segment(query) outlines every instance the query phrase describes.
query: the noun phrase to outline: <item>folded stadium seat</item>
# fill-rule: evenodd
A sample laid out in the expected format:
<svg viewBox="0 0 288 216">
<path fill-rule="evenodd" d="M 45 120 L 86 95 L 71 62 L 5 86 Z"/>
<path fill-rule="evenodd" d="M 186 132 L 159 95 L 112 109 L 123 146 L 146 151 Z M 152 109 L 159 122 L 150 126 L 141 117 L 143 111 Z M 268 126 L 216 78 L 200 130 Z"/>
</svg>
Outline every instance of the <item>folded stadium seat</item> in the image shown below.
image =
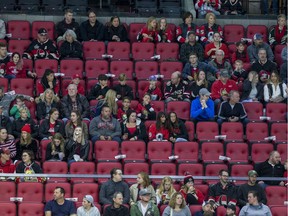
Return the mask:
<svg viewBox="0 0 288 216">
<path fill-rule="evenodd" d="M 44 187 L 42 183 L 36 182 L 20 182 L 17 187 L 17 197 L 21 197 L 23 198 L 23 202 L 27 202 L 42 203 L 43 201 L 44 191 Z"/>
<path fill-rule="evenodd" d="M 121 154 L 127 155 L 125 159 L 122 159 L 126 162 L 131 162 L 129 161 L 138 162 L 144 162 L 145 160 L 146 149 L 146 145 L 144 141 L 139 140 L 135 141 L 122 141 L 121 146 Z"/>
<path fill-rule="evenodd" d="M 56 187 L 60 187 L 64 188 L 65 192 L 65 198 L 72 198 L 71 187 L 70 183 L 66 182 L 47 182 L 45 186 L 45 190 L 44 201 L 47 202 L 53 199 L 53 197 L 54 191 Z"/>
<path fill-rule="evenodd" d="M 72 79 L 68 78 L 69 79 L 62 79 L 61 84 L 61 88 L 62 96 L 64 96 L 68 94 L 67 88 L 70 83 L 71 83 Z M 85 90 L 86 88 L 85 89 L 86 84 L 85 86 L 85 82 L 84 80 L 80 80 L 80 84 L 84 87 Z"/>
<path fill-rule="evenodd" d="M 11 34 L 10 40 L 11 39 L 26 39 L 26 40 L 30 39 L 31 30 L 30 23 L 29 21 L 23 20 L 9 20 L 7 23 L 7 34 Z"/>
<path fill-rule="evenodd" d="M 35 66 L 34 66 L 36 74 L 37 74 L 37 78 L 42 78 L 42 77 L 44 74 L 46 69 L 50 69 L 55 73 L 59 72 L 58 71 L 58 61 L 55 59 L 37 59 L 35 62 Z"/>
<path fill-rule="evenodd" d="M 8 201 L 10 202 L 0 202 L 1 215 L 9 216 L 13 216 L 17 215 L 16 203 L 15 203 Z"/>
<path fill-rule="evenodd" d="M 197 140 L 202 141 L 216 141 L 215 136 L 219 135 L 218 126 L 219 125 L 215 122 L 198 122 L 196 126 L 196 132 Z"/>
<path fill-rule="evenodd" d="M 207 164 L 205 167 L 205 176 L 209 177 L 210 176 L 217 176 L 217 179 L 213 179 L 209 180 L 207 178 L 206 182 L 208 183 L 208 185 L 217 183 L 219 181 L 218 177 L 219 175 L 219 171 L 223 169 L 226 170 L 228 170 L 228 166 L 225 164 Z"/>
<path fill-rule="evenodd" d="M 152 163 L 151 166 L 151 173 L 149 174 L 153 175 L 168 176 L 175 176 L 176 174 L 176 167 L 175 163 Z M 162 180 L 162 178 L 158 178 L 160 179 L 152 179 L 152 181 L 158 185 Z"/>
<path fill-rule="evenodd" d="M 72 197 L 78 199 L 78 202 L 82 202 L 84 196 L 88 194 L 92 196 L 94 198 L 94 202 L 98 203 L 99 201 L 99 187 L 97 183 L 77 183 L 72 186 Z"/>
<path fill-rule="evenodd" d="M 3 85 L 4 91 L 5 92 L 9 91 L 8 90 L 8 85 L 9 87 L 8 80 L 9 79 L 3 78 L 1 76 L 0 81 L 2 87 Z"/>
<path fill-rule="evenodd" d="M 247 176 L 249 171 L 254 169 L 253 166 L 254 165 L 248 164 L 232 164 L 231 169 L 230 175 L 233 177 L 245 177 Z M 233 180 L 233 181 L 236 185 L 240 185 L 248 182 L 246 181 L 248 180 Z"/>
<path fill-rule="evenodd" d="M 138 34 L 145 25 L 145 23 L 130 23 L 129 28 L 129 36 L 130 42 L 131 44 L 135 42 L 137 42 L 137 36 Z"/>
<path fill-rule="evenodd" d="M 172 155 L 172 143 L 168 141 L 149 141 L 147 145 L 147 152 L 150 163 L 155 162 L 169 162 L 171 161 L 167 158 Z"/>
<path fill-rule="evenodd" d="M 217 211 L 217 216 L 226 216 L 226 208 L 224 206 L 221 206 L 217 207 L 216 213 Z M 236 215 L 239 215 L 240 210 L 238 206 L 236 206 Z"/>
<path fill-rule="evenodd" d="M 109 175 L 109 177 L 105 178 L 98 178 L 97 180 L 99 184 L 101 184 L 105 182 L 109 179 L 110 179 L 110 171 L 114 168 L 118 168 L 122 170 L 122 164 L 119 162 L 98 162 L 96 168 L 96 173 L 99 175 Z"/>
<path fill-rule="evenodd" d="M 230 162 L 228 163 L 248 163 L 249 151 L 248 145 L 249 144 L 245 143 L 230 142 L 226 144 L 226 156 L 230 158 L 232 159 L 228 161 Z"/>
<path fill-rule="evenodd" d="M 223 143 L 217 142 L 203 142 L 201 146 L 201 159 L 203 162 L 204 163 L 221 163 L 224 161 L 219 159 L 219 156 L 224 156 L 224 150 Z"/>
<path fill-rule="evenodd" d="M 66 2 L 65 6 L 70 8 L 73 9 L 74 12 L 87 12 L 88 6 L 88 0 L 80 0 L 82 1 L 76 0 L 68 0 L 64 1 Z"/>
<path fill-rule="evenodd" d="M 175 112 L 177 115 L 177 117 L 183 120 L 189 120 L 190 118 L 190 105 L 191 103 L 183 101 L 170 101 L 172 102 L 168 102 L 167 105 L 166 111 L 167 113 L 171 112 Z"/>
<path fill-rule="evenodd" d="M 129 60 L 130 58 L 130 43 L 128 42 L 108 42 L 107 49 L 107 54 L 113 56 L 112 59 L 121 60 Z"/>
<path fill-rule="evenodd" d="M 268 33 L 267 26 L 265 25 L 248 25 L 246 28 L 246 38 L 254 39 L 253 38 L 254 34 L 259 33 L 263 35 L 263 41 L 266 42 L 268 41 Z"/>
<path fill-rule="evenodd" d="M 94 59 L 103 59 L 102 54 L 103 56 L 106 52 L 106 50 L 105 43 L 100 41 L 85 41 L 82 43 L 83 47 L 83 56 L 85 60 Z"/>
<path fill-rule="evenodd" d="M 68 169 L 67 162 L 62 161 L 44 161 L 42 166 L 43 170 L 43 173 L 48 174 L 66 174 L 68 173 Z M 67 179 L 62 177 L 63 178 L 51 177 L 48 180 L 47 178 L 47 182 L 57 182 L 55 183 L 63 182 L 67 182 Z M 43 143 L 41 142 L 42 143 L 41 148 L 43 148 Z M 43 157 L 42 160 L 43 161 Z M 44 159 L 45 160 L 45 157 Z"/>
<path fill-rule="evenodd" d="M 180 157 L 177 159 L 177 163 L 185 163 L 198 162 L 199 157 L 198 152 L 199 154 L 198 147 L 198 143 L 196 142 L 176 142 L 174 145 L 174 155 L 176 155 Z"/>
<path fill-rule="evenodd" d="M 119 61 L 111 61 L 110 64 L 110 72 L 116 76 L 112 79 L 116 81 L 121 73 L 125 73 L 127 77 L 127 79 L 133 79 L 133 72 L 134 70 L 133 65 L 133 61 L 123 60 Z"/>
<path fill-rule="evenodd" d="M 107 74 L 109 71 L 109 65 L 108 61 L 104 60 L 86 60 L 85 65 L 85 75 L 87 79 L 93 79 L 98 78 L 98 75 L 103 74 Z"/>
<path fill-rule="evenodd" d="M 193 122 L 191 121 L 185 121 L 185 124 L 187 131 L 189 139 L 189 141 L 193 141 L 194 139 L 195 127 Z"/>
<path fill-rule="evenodd" d="M 285 103 L 268 103 L 266 106 L 266 115 L 267 117 L 271 117 L 271 120 L 268 121 L 272 122 L 286 122 L 287 112 L 287 104 Z"/>
<path fill-rule="evenodd" d="M 25 69 L 29 71 L 33 71 L 33 60 L 31 59 L 23 59 L 23 65 Z"/>
<path fill-rule="evenodd" d="M 45 8 L 42 8 L 46 11 L 59 12 L 63 12 L 64 2 L 63 0 L 42 0 L 42 6 Z"/>
<path fill-rule="evenodd" d="M 265 189 L 267 200 L 267 205 L 271 206 L 272 205 L 281 205 L 286 204 L 283 202 L 287 201 L 287 188 L 282 186 L 267 186 Z M 287 211 L 287 206 L 286 209 Z"/>
<path fill-rule="evenodd" d="M 270 206 L 270 209 L 273 216 L 282 216 L 284 212 L 287 212 L 287 205 L 282 205 L 276 206 L 272 205 L 274 206 Z"/>
<path fill-rule="evenodd" d="M 45 28 L 47 30 L 48 34 L 48 38 L 52 40 L 54 40 L 55 36 L 55 23 L 52 21 L 33 21 L 32 24 L 32 38 L 35 39 L 36 39 L 38 34 L 38 30 L 41 28 Z"/>
<path fill-rule="evenodd" d="M 137 88 L 136 81 L 132 80 L 126 80 L 126 84 L 132 88 L 134 100 L 136 98 L 137 90 Z M 119 82 L 121 81 L 115 80 L 113 80 L 113 87 L 121 83 Z"/>
<path fill-rule="evenodd" d="M 243 103 L 243 105 L 247 114 L 247 116 L 250 122 L 257 122 L 261 121 L 260 118 L 260 116 L 263 116 L 263 104 L 258 102 L 246 102 L 248 103 Z"/>
<path fill-rule="evenodd" d="M 180 176 L 184 176 L 188 174 L 192 175 L 193 177 L 198 176 L 202 176 L 204 175 L 204 171 L 203 164 L 201 163 L 180 163 L 177 170 L 178 170 L 177 174 Z M 194 183 L 197 184 L 202 184 L 203 180 L 201 179 L 195 179 L 194 177 Z"/>
<path fill-rule="evenodd" d="M 8 44 L 8 48 L 9 52 L 13 53 L 16 52 L 20 53 L 22 55 L 26 49 L 27 49 L 31 42 L 30 40 L 16 40 L 10 39 L 12 40 L 9 40 Z"/>
<path fill-rule="evenodd" d="M 144 162 L 138 162 L 126 163 L 125 161 L 123 171 L 124 169 L 124 175 L 135 175 L 135 176 L 139 174 L 140 172 L 144 172 L 149 173 L 149 167 L 148 163 Z M 135 178 L 125 178 L 125 182 L 126 182 L 130 185 L 134 184 L 135 182 Z"/>
<path fill-rule="evenodd" d="M 235 24 L 225 24 L 223 28 L 223 35 L 225 43 L 229 44 L 239 42 L 237 41 L 241 41 L 242 40 L 240 39 L 245 37 L 245 29 L 243 25 Z"/>
<path fill-rule="evenodd" d="M 285 46 L 286 45 L 276 45 L 274 48 L 274 54 L 275 62 L 276 62 L 278 67 L 280 67 L 282 65 L 283 61 L 281 55 L 281 53 L 283 49 Z"/>
<path fill-rule="evenodd" d="M 70 164 L 70 168 L 69 170 L 70 174 L 82 174 L 93 175 L 95 172 L 95 163 L 93 162 L 74 162 Z M 72 184 L 77 183 L 89 183 L 94 182 L 95 179 L 93 178 L 71 178 L 71 182 Z"/>
<path fill-rule="evenodd" d="M 10 89 L 15 91 L 16 94 L 21 94 L 28 95 L 32 97 L 34 96 L 34 91 L 33 93 L 34 87 L 34 80 L 29 78 L 18 78 L 16 79 L 12 79 L 10 82 Z"/>
<path fill-rule="evenodd" d="M 136 61 L 135 64 L 135 75 L 138 80 L 144 79 L 146 80 L 152 75 L 157 75 L 158 73 L 158 63 L 155 61 Z"/>
<path fill-rule="evenodd" d="M 79 74 L 82 79 L 82 75 L 84 68 L 84 64 L 82 60 L 76 59 L 65 59 L 60 61 L 60 72 L 63 73 L 64 73 L 64 77 L 68 77 L 69 78 L 73 77 L 74 74 Z"/>
<path fill-rule="evenodd" d="M 147 80 L 138 80 L 138 89 L 137 94 L 140 102 L 141 100 L 142 102 L 143 97 L 145 93 L 144 91 L 147 86 L 149 86 L 149 81 Z M 157 81 L 156 86 L 158 86 L 160 89 L 161 91 L 162 87 L 161 82 L 159 81 Z M 151 101 L 151 102 L 153 105 L 155 101 Z M 147 75 L 147 78 L 149 78 L 149 75 Z M 164 111 L 164 110 L 165 109 L 161 110 Z M 137 74 L 136 76 L 138 76 Z"/>
<path fill-rule="evenodd" d="M 151 56 L 152 58 L 154 55 L 154 51 L 155 47 L 154 43 L 146 42 L 134 42 L 132 45 L 132 57 L 134 61 L 138 61 L 137 60 L 141 61 L 146 60 L 151 60 Z"/>
<path fill-rule="evenodd" d="M 119 143 L 116 141 L 103 141 L 99 140 L 94 143 L 94 152 L 96 161 L 100 161 L 99 162 L 103 161 L 110 162 L 108 161 L 112 161 L 114 162 L 118 160 L 114 158 L 117 154 L 118 156 L 120 152 L 119 149 Z"/>
<path fill-rule="evenodd" d="M 43 214 L 44 204 L 42 203 L 27 203 L 23 202 L 25 203 L 19 203 L 18 208 L 18 216 L 31 216 L 29 215 L 38 216 L 42 216 Z"/>
<path fill-rule="evenodd" d="M 223 122 L 221 126 L 221 135 L 226 135 L 226 140 L 224 141 L 243 141 L 243 124 L 240 122 Z"/>
<path fill-rule="evenodd" d="M 10 183 L 10 181 L 4 182 L 6 181 L 1 181 L 0 184 L 0 188 L 1 194 L 0 199 L 0 203 L 5 202 L 10 202 L 10 197 L 16 197 L 16 187 L 15 182 L 11 181 Z"/>
<path fill-rule="evenodd" d="M 266 158 L 269 158 L 269 154 L 274 150 L 274 147 L 272 143 L 256 143 L 252 145 L 251 150 L 251 159 L 253 163 L 259 163 L 264 161 L 268 159 Z"/>
<path fill-rule="evenodd" d="M 246 138 L 249 143 L 258 142 L 263 142 L 266 137 L 268 137 L 268 127 L 267 123 L 263 122 L 249 122 L 246 127 Z"/>
<path fill-rule="evenodd" d="M 287 143 L 279 143 L 278 145 L 277 143 L 276 150 L 280 153 L 281 159 L 284 163 L 288 158 Z"/>
<path fill-rule="evenodd" d="M 275 136 L 276 138 L 275 142 L 285 142 L 286 144 L 287 140 L 287 123 L 272 123 L 270 132 L 270 136 Z"/>
<path fill-rule="evenodd" d="M 156 46 L 156 55 L 160 55 L 160 61 L 171 60 L 178 60 L 179 58 L 179 45 L 176 43 L 157 43 Z"/>
<path fill-rule="evenodd" d="M 202 210 L 202 205 L 190 205 L 189 207 L 191 214 L 191 215 L 195 215 L 195 213 Z"/>
<path fill-rule="evenodd" d="M 23 0 L 17 0 L 18 4 L 17 4 L 21 10 L 22 11 L 32 12 L 33 11 L 38 11 L 40 6 L 41 2 L 40 0 L 31 0 L 27 1 Z"/>
<path fill-rule="evenodd" d="M 178 71 L 182 72 L 183 66 L 183 64 L 181 62 L 177 61 L 162 61 L 164 62 L 160 62 L 160 74 L 164 76 L 163 80 L 170 80 L 171 78 L 171 74 L 176 71 Z"/>
</svg>

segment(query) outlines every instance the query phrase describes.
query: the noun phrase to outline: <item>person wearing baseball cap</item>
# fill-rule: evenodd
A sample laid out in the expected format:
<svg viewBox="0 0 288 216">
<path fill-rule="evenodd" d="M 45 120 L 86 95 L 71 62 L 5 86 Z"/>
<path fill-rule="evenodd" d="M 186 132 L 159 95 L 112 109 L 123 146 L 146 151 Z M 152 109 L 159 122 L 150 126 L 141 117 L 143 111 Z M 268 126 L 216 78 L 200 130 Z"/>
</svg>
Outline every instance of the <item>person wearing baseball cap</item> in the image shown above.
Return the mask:
<svg viewBox="0 0 288 216">
<path fill-rule="evenodd" d="M 151 95 L 151 100 L 155 101 L 160 100 L 162 100 L 163 96 L 161 89 L 157 85 L 157 76 L 155 75 L 151 75 L 148 79 L 149 81 L 149 85 L 148 83 L 143 92 L 145 94 L 147 93 Z"/>
<path fill-rule="evenodd" d="M 0 151 L 0 173 L 14 173 L 15 171 L 15 166 L 13 162 L 10 158 L 10 150 L 7 148 L 1 148 Z M 0 181 L 2 180 L 6 180 L 9 178 L 7 177 L 0 177 Z"/>
<path fill-rule="evenodd" d="M 258 173 L 254 170 L 250 170 L 248 173 L 248 179 L 247 183 L 243 184 L 239 186 L 238 193 L 237 198 L 238 196 L 238 201 L 237 203 L 240 207 L 241 208 L 247 204 L 248 203 L 248 199 L 247 199 L 249 190 L 250 191 L 257 191 L 258 193 L 258 199 L 260 203 L 266 204 L 267 202 L 267 200 L 265 192 L 263 188 L 259 185 L 258 186 L 257 179 Z"/>
<path fill-rule="evenodd" d="M 86 195 L 83 197 L 82 206 L 78 207 L 77 212 L 77 216 L 88 216 L 86 215 L 100 216 L 100 213 L 98 209 L 94 204 L 94 198 L 90 195 Z"/>
<path fill-rule="evenodd" d="M 75 84 L 77 86 L 77 90 L 79 94 L 84 95 L 85 95 L 85 90 L 83 86 L 80 81 L 81 81 L 81 76 L 77 73 L 75 74 L 74 74 L 70 83 L 71 84 Z M 65 93 L 66 91 L 66 95 L 68 94 L 68 90 L 66 88 Z"/>
<path fill-rule="evenodd" d="M 189 174 L 185 176 L 183 182 L 184 183 L 180 191 L 180 192 L 188 205 L 197 205 L 202 204 L 204 200 L 204 196 L 202 192 L 194 187 L 194 179 L 192 175 Z"/>
</svg>

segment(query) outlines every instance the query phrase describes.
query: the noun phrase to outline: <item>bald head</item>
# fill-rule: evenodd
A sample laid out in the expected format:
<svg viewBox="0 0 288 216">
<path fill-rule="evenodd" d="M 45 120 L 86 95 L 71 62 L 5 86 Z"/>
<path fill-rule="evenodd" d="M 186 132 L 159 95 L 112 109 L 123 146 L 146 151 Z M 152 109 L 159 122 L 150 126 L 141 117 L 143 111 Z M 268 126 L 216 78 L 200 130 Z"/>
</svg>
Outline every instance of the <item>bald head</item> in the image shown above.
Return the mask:
<svg viewBox="0 0 288 216">
<path fill-rule="evenodd" d="M 280 163 L 281 161 L 280 153 L 277 151 L 272 151 L 269 156 L 269 161 L 270 163 L 275 165 L 276 164 Z"/>
<path fill-rule="evenodd" d="M 171 76 L 171 80 L 172 84 L 178 85 L 180 81 L 181 77 L 181 73 L 178 71 L 174 72 L 173 72 Z"/>
</svg>

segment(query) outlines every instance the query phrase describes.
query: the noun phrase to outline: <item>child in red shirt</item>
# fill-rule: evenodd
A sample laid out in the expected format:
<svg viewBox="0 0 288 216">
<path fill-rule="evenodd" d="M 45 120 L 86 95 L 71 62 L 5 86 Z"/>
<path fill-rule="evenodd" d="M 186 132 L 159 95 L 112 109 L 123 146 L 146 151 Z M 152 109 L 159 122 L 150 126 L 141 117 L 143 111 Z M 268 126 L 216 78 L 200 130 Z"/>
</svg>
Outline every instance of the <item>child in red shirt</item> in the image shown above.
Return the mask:
<svg viewBox="0 0 288 216">
<path fill-rule="evenodd" d="M 146 26 L 142 28 L 140 32 L 137 37 L 137 40 L 141 42 L 151 42 L 155 43 L 160 41 L 161 39 L 158 33 L 157 26 L 157 22 L 155 17 L 149 17 L 147 21 Z"/>
<path fill-rule="evenodd" d="M 4 77 L 10 80 L 14 78 L 26 78 L 26 72 L 23 66 L 23 61 L 20 54 L 17 52 L 15 52 L 12 54 L 11 61 L 7 63 L 6 68 L 6 75 Z"/>
<path fill-rule="evenodd" d="M 163 112 L 159 112 L 157 116 L 156 123 L 152 124 L 149 128 L 149 140 L 162 141 L 166 141 L 169 139 L 170 131 L 169 121 L 166 114 Z M 162 137 L 161 135 L 159 140 L 158 134 L 162 134 Z"/>
</svg>

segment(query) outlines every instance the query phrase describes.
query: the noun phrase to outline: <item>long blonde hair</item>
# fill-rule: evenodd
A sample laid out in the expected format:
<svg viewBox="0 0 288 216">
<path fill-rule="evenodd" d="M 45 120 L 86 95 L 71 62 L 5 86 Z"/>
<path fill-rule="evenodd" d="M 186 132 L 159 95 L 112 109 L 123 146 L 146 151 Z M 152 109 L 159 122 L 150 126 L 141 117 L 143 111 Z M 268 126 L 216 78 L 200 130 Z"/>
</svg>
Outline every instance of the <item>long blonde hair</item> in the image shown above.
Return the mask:
<svg viewBox="0 0 288 216">
<path fill-rule="evenodd" d="M 171 197 L 172 197 L 172 196 L 176 191 L 173 186 L 173 181 L 171 177 L 167 176 L 163 178 L 160 185 L 159 186 L 158 191 L 157 189 L 157 194 L 161 197 L 164 192 L 165 188 L 165 184 L 166 182 L 170 182 L 171 184 L 171 186 L 168 192 L 168 196 Z"/>
<path fill-rule="evenodd" d="M 22 146 L 27 146 L 31 144 L 32 143 L 32 139 L 31 134 L 27 132 L 27 138 L 25 139 L 23 138 L 22 133 L 21 131 L 20 144 Z"/>
<path fill-rule="evenodd" d="M 109 106 L 113 114 L 116 115 L 118 110 L 118 106 L 116 100 L 116 93 L 117 95 L 116 91 L 115 91 L 111 89 L 109 89 L 106 94 L 104 99 L 105 103 Z"/>
<path fill-rule="evenodd" d="M 157 21 L 155 17 L 154 16 L 150 16 L 152 17 L 149 17 L 146 23 L 146 25 L 149 31 L 153 30 L 157 30 Z M 156 20 L 156 28 L 154 29 L 152 28 L 151 23 L 153 20 Z"/>
<path fill-rule="evenodd" d="M 52 138 L 51 146 L 52 152 L 55 151 L 56 151 L 56 146 L 54 142 L 54 139 L 56 139 L 60 140 L 60 148 L 61 152 L 63 152 L 64 154 L 65 148 L 64 150 L 65 146 L 63 145 L 65 145 L 63 136 L 59 133 L 55 133 Z"/>
<path fill-rule="evenodd" d="M 82 127 L 78 126 L 74 129 L 73 136 L 74 141 L 76 136 L 75 133 L 76 129 L 79 128 L 81 129 L 81 145 L 85 145 L 86 142 L 85 141 L 84 135 Z"/>
</svg>

